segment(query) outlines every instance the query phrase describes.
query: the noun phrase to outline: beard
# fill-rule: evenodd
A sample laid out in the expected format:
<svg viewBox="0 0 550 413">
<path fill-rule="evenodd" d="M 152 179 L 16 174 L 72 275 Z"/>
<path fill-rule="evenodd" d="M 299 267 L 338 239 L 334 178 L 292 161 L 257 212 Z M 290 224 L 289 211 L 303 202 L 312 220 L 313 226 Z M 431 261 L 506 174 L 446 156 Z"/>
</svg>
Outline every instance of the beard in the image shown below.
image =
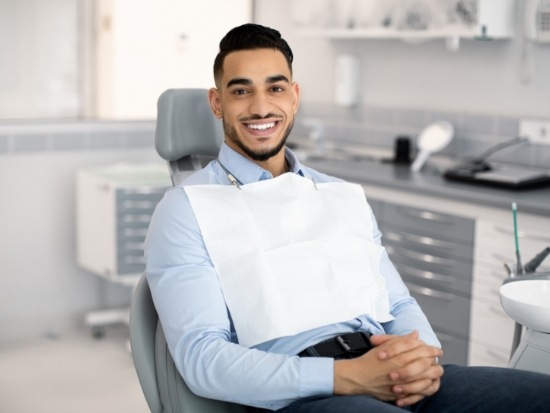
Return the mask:
<svg viewBox="0 0 550 413">
<path fill-rule="evenodd" d="M 239 137 L 236 130 L 228 123 L 223 118 L 223 127 L 226 137 L 233 142 L 252 160 L 261 162 L 265 161 L 278 154 L 284 147 L 293 127 L 294 121 L 293 119 L 284 132 L 283 136 L 279 143 L 274 148 L 261 150 L 256 151 L 245 145 Z"/>
</svg>

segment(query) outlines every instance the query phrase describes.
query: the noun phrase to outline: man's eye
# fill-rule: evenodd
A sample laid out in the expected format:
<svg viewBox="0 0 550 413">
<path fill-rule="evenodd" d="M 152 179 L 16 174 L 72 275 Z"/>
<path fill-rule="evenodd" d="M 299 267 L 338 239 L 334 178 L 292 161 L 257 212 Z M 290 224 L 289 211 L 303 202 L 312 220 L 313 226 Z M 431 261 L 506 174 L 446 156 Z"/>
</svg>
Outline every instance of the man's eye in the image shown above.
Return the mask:
<svg viewBox="0 0 550 413">
<path fill-rule="evenodd" d="M 247 91 L 243 89 L 236 89 L 233 93 L 236 95 L 243 95 L 247 93 Z"/>
<path fill-rule="evenodd" d="M 273 88 L 272 86 L 272 91 L 275 92 L 282 92 L 284 91 L 283 87 L 278 86 L 274 86 Z"/>
</svg>

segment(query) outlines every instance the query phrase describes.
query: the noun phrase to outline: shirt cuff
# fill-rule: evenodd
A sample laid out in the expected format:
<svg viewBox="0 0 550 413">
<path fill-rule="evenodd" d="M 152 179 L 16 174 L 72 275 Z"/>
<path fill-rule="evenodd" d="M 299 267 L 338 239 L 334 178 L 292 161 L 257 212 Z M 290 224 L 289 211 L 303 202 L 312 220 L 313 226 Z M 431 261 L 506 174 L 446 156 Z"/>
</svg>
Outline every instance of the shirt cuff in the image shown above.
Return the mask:
<svg viewBox="0 0 550 413">
<path fill-rule="evenodd" d="M 300 398 L 322 395 L 333 395 L 334 377 L 334 359 L 321 357 L 304 357 L 300 359 Z"/>
</svg>

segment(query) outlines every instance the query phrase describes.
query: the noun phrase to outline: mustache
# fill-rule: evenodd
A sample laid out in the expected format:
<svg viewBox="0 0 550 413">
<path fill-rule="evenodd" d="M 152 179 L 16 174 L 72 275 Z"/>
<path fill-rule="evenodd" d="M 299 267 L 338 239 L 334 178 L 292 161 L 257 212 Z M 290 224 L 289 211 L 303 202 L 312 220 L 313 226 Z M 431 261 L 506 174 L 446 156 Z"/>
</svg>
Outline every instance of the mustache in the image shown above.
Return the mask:
<svg viewBox="0 0 550 413">
<path fill-rule="evenodd" d="M 269 113 L 264 116 L 257 115 L 253 115 L 246 117 L 240 119 L 241 122 L 258 121 L 258 120 L 269 119 L 273 119 L 273 118 L 277 119 L 281 119 L 284 118 L 280 115 L 273 113 Z"/>
</svg>

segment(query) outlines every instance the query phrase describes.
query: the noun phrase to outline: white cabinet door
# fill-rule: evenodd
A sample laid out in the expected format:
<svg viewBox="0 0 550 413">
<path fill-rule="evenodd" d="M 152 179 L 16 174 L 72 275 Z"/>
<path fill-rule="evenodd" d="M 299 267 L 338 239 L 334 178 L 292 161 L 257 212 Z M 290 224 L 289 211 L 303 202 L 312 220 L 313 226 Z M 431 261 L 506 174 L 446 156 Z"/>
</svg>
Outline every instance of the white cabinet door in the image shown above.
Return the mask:
<svg viewBox="0 0 550 413">
<path fill-rule="evenodd" d="M 100 0 L 97 4 L 97 80 L 96 113 L 103 118 L 155 118 L 157 98 L 165 89 L 191 87 L 208 88 L 213 86 L 212 64 L 218 50 L 219 42 L 228 30 L 251 20 L 251 0 L 210 0 L 205 2 L 185 0 Z"/>
<path fill-rule="evenodd" d="M 507 365 L 512 345 L 515 322 L 504 311 L 500 303 L 499 290 L 502 283 L 507 276 L 503 263 L 515 261 L 515 245 L 511 211 L 498 219 L 479 218 L 476 223 L 476 245 L 475 250 L 470 331 L 469 365 L 488 365 L 503 366 Z M 519 244 L 525 264 L 550 244 L 550 236 L 547 231 L 549 219 L 520 213 L 519 218 Z M 538 272 L 550 271 L 550 264 L 547 259 L 536 271 Z"/>
</svg>

